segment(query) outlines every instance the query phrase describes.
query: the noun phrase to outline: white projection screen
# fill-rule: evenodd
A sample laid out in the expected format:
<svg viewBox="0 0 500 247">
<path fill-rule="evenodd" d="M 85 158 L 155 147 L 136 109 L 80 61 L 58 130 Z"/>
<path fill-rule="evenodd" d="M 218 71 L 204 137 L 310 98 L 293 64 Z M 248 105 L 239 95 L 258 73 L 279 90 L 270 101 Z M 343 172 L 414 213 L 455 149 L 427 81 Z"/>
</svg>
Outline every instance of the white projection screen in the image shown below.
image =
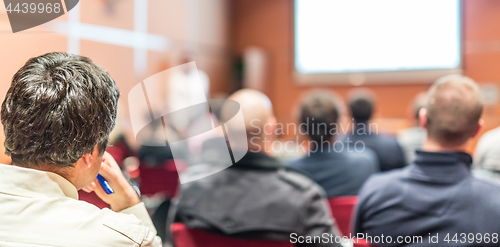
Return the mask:
<svg viewBox="0 0 500 247">
<path fill-rule="evenodd" d="M 430 83 L 441 76 L 453 73 L 462 73 L 461 22 L 461 4 L 459 0 L 295 0 L 294 61 L 295 66 L 294 77 L 299 84 L 321 83 L 332 84 L 365 84 L 404 83 Z"/>
</svg>

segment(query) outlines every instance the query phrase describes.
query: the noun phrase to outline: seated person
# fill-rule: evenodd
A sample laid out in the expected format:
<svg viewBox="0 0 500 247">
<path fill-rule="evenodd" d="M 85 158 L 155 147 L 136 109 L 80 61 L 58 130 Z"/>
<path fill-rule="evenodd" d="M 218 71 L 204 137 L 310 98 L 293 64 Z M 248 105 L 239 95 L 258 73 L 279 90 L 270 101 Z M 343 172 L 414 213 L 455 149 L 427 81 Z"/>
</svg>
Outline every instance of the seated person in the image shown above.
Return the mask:
<svg viewBox="0 0 500 247">
<path fill-rule="evenodd" d="M 6 153 L 12 157 L 12 165 L 0 164 L 0 246 L 161 246 L 161 239 L 156 236 L 156 231 L 146 210 L 135 191 L 123 176 L 119 167 L 112 157 L 105 152 L 109 135 L 115 124 L 119 93 L 116 84 L 107 72 L 86 57 L 61 53 L 49 53 L 31 59 L 14 75 L 1 109 L 1 120 L 4 127 Z M 94 190 L 101 199 L 110 205 L 112 211 L 108 209 L 101 210 L 95 206 L 79 200 L 77 191 L 85 187 L 87 191 Z M 105 178 L 115 192 L 107 195 L 96 180 L 98 173 Z"/>
<path fill-rule="evenodd" d="M 474 164 L 473 175 L 480 178 L 491 180 L 496 182 L 500 182 L 500 147 L 499 143 L 500 137 L 500 126 L 494 129 L 487 132 L 482 135 L 476 146 L 474 156 Z"/>
<path fill-rule="evenodd" d="M 305 172 L 325 190 L 328 197 L 356 195 L 363 184 L 370 175 L 378 171 L 378 159 L 376 155 L 372 150 L 368 149 L 359 152 L 354 149 L 350 150 L 339 141 L 335 142 L 335 138 L 337 131 L 340 112 L 337 103 L 338 101 L 333 94 L 319 91 L 308 94 L 302 101 L 299 112 L 299 126 L 303 128 L 301 131 L 307 133 L 313 145 L 307 156 L 290 163 L 289 166 Z"/>
<path fill-rule="evenodd" d="M 276 120 L 273 114 L 270 100 L 263 94 L 255 90 L 243 89 L 233 94 L 229 99 L 239 102 L 246 126 L 238 126 L 248 136 L 248 153 L 233 165 L 223 170 L 211 175 L 182 185 L 181 195 L 176 206 L 175 217 L 174 221 L 183 223 L 189 227 L 238 238 L 259 239 L 291 242 L 291 234 L 295 233 L 299 236 L 320 236 L 324 234 L 329 234 L 334 237 L 339 235 L 326 200 L 324 191 L 310 179 L 299 173 L 289 170 L 269 155 L 268 151 L 265 147 L 266 143 L 272 142 Z M 327 244 L 321 243 L 306 246 L 341 246 L 335 242 Z M 229 119 L 228 111 L 223 106 L 222 113 L 223 119 Z M 231 150 L 239 149 L 231 144 Z"/>
<path fill-rule="evenodd" d="M 407 165 L 414 161 L 415 155 L 415 151 L 421 149 L 426 137 L 426 131 L 420 126 L 419 117 L 419 111 L 424 107 L 426 96 L 426 92 L 420 92 L 415 98 L 410 110 L 411 111 L 411 115 L 414 120 L 413 127 L 403 130 L 399 134 L 397 138 L 399 143 L 404 151 Z"/>
<path fill-rule="evenodd" d="M 440 79 L 429 89 L 426 107 L 420 111 L 421 126 L 427 129 L 427 138 L 421 151 L 417 151 L 415 161 L 406 168 L 372 176 L 361 189 L 354 224 L 354 232 L 374 236 L 392 237 L 393 243 L 386 246 L 399 246 L 404 244 L 394 244 L 399 236 L 410 236 L 412 243 L 404 243 L 408 246 L 430 246 L 438 240 L 438 246 L 447 245 L 455 246 L 464 244 L 464 236 L 470 233 L 489 237 L 489 244 L 476 239 L 471 242 L 467 239 L 467 246 L 498 245 L 498 241 L 491 241 L 492 235 L 500 233 L 500 225 L 497 220 L 500 216 L 500 188 L 498 184 L 475 178 L 470 173 L 472 158 L 465 151 L 469 140 L 477 135 L 483 123 L 481 116 L 483 108 L 479 87 L 469 78 L 459 75 L 451 75 Z M 422 240 L 415 240 L 414 236 L 421 236 Z M 386 245 L 379 242 L 373 245 Z"/>
<path fill-rule="evenodd" d="M 344 137 L 344 141 L 349 145 L 361 146 L 360 142 L 366 147 L 370 148 L 376 153 L 379 160 L 379 167 L 382 172 L 404 167 L 406 163 L 403 151 L 396 138 L 390 135 L 382 134 L 378 134 L 378 127 L 373 128 L 371 127 L 377 125 L 370 123 L 375 107 L 375 101 L 371 92 L 364 89 L 359 89 L 351 94 L 349 101 L 349 107 L 354 124 L 354 128 Z"/>
</svg>

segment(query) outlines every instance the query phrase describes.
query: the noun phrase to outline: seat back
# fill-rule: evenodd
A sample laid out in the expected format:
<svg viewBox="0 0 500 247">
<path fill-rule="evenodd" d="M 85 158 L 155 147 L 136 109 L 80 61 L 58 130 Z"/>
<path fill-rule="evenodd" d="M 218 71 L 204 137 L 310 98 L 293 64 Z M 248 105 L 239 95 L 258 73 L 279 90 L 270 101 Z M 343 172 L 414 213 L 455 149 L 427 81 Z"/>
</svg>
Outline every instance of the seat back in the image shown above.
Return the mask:
<svg viewBox="0 0 500 247">
<path fill-rule="evenodd" d="M 343 196 L 339 197 L 333 197 L 328 199 L 333 216 L 337 222 L 338 226 L 339 226 L 340 230 L 344 236 L 348 236 L 352 234 L 351 229 L 351 220 L 353 213 L 354 208 L 357 204 L 358 198 L 357 196 Z"/>
<path fill-rule="evenodd" d="M 370 245 L 368 241 L 364 239 L 361 239 L 355 238 L 353 243 L 353 247 L 376 247 L 371 245 Z"/>
<path fill-rule="evenodd" d="M 173 223 L 171 229 L 173 234 L 174 242 L 176 247 L 232 247 L 236 246 L 241 247 L 252 247 L 256 246 L 263 247 L 293 247 L 294 245 L 288 241 L 280 242 L 281 241 L 258 240 L 252 240 L 232 238 L 214 234 L 208 233 L 204 231 L 195 229 L 191 229 L 187 228 L 184 224 L 180 223 Z"/>
<path fill-rule="evenodd" d="M 167 160 L 162 166 L 154 167 L 147 167 L 142 164 L 139 166 L 140 190 L 143 195 L 151 196 L 157 193 L 162 193 L 166 194 L 170 198 L 174 197 L 178 189 L 179 181 L 178 173 L 175 162 L 179 162 L 181 161 Z"/>
<path fill-rule="evenodd" d="M 100 208 L 101 209 L 105 208 L 109 208 L 109 205 L 101 199 L 95 194 L 95 192 L 88 193 L 82 190 L 78 190 L 79 200 L 87 202 L 96 206 Z"/>
</svg>

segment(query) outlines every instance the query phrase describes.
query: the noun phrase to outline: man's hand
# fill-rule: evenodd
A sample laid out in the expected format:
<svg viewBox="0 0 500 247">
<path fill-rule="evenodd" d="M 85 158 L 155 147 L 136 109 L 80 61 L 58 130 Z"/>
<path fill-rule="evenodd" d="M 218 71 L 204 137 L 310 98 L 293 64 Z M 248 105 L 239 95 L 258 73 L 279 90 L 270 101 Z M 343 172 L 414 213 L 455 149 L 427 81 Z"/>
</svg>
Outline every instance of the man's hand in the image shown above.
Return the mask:
<svg viewBox="0 0 500 247">
<path fill-rule="evenodd" d="M 100 169 L 99 173 L 104 177 L 114 191 L 114 193 L 107 195 L 99 184 L 96 177 L 94 182 L 90 185 L 82 189 L 87 192 L 95 191 L 95 192 L 102 200 L 110 205 L 112 210 L 116 212 L 120 211 L 140 203 L 140 200 L 137 194 L 130 184 L 125 178 L 122 173 L 118 165 L 114 159 L 109 153 L 105 152 L 103 156 L 103 162 Z"/>
</svg>

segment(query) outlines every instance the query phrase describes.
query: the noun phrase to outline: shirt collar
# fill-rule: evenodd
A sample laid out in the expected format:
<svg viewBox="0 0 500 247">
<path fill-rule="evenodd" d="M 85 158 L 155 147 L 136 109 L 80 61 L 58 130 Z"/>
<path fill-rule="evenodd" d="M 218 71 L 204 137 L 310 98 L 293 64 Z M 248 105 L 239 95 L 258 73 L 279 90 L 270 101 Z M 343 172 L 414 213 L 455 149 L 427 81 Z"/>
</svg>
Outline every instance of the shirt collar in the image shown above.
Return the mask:
<svg viewBox="0 0 500 247">
<path fill-rule="evenodd" d="M 236 164 L 230 167 L 235 168 L 241 168 L 262 169 L 277 169 L 283 167 L 281 163 L 276 159 L 265 154 L 261 152 L 255 153 L 250 151 L 245 154 L 245 155 L 242 159 L 235 163 Z"/>
<path fill-rule="evenodd" d="M 348 148 L 346 143 L 332 140 L 332 141 L 321 143 L 323 144 L 317 147 L 318 148 L 315 147 L 314 146 L 312 150 L 309 150 L 308 156 L 313 157 L 321 157 L 326 156 L 330 157 L 338 155 L 343 152 Z"/>
<path fill-rule="evenodd" d="M 69 197 L 78 200 L 78 192 L 74 185 L 64 178 L 56 173 L 41 171 L 38 170 L 11 165 L 0 164 L 0 189 L 0 193 L 8 194 L 27 197 Z"/>
<path fill-rule="evenodd" d="M 416 151 L 416 157 L 414 164 L 411 168 L 412 173 L 416 176 L 423 176 L 432 180 L 436 179 L 445 182 L 455 181 L 470 175 L 470 169 L 472 162 L 472 158 L 469 154 L 462 152 L 434 152 Z"/>
</svg>

